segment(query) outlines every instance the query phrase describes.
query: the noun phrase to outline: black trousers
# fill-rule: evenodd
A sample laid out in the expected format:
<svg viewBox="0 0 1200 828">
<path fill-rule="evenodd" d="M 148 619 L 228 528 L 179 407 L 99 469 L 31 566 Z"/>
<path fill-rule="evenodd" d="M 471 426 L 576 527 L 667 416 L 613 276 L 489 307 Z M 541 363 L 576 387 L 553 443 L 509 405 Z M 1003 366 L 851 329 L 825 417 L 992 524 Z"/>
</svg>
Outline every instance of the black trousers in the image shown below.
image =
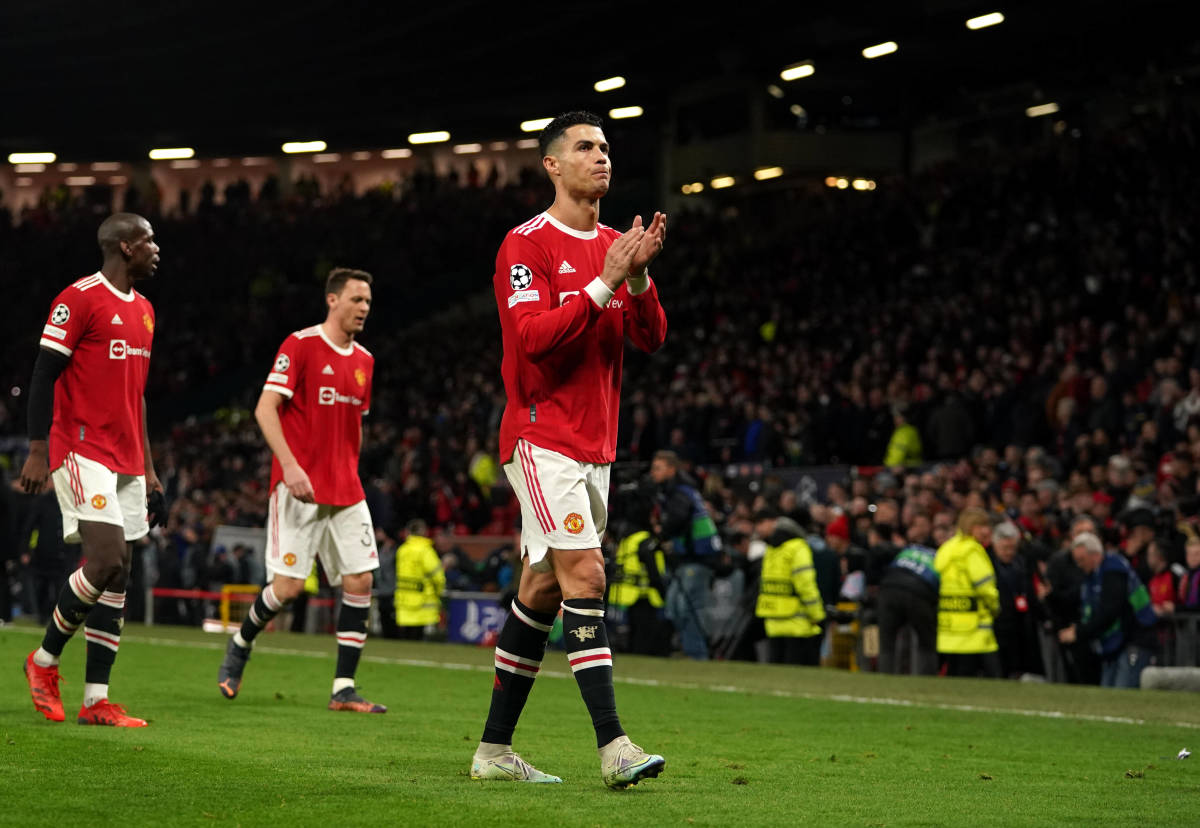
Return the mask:
<svg viewBox="0 0 1200 828">
<path fill-rule="evenodd" d="M 879 591 L 877 605 L 880 640 L 879 672 L 895 674 L 899 672 L 896 648 L 897 637 L 904 628 L 911 628 L 917 636 L 917 651 L 912 655 L 916 662 L 916 673 L 923 675 L 934 675 L 937 671 L 936 635 L 937 631 L 937 610 L 935 598 L 923 596 L 913 590 L 900 587 L 883 586 Z"/>
<path fill-rule="evenodd" d="M 823 636 L 816 635 L 809 637 L 789 637 L 777 636 L 768 638 L 768 659 L 770 663 L 812 666 L 818 666 L 820 662 L 820 650 Z"/>
</svg>

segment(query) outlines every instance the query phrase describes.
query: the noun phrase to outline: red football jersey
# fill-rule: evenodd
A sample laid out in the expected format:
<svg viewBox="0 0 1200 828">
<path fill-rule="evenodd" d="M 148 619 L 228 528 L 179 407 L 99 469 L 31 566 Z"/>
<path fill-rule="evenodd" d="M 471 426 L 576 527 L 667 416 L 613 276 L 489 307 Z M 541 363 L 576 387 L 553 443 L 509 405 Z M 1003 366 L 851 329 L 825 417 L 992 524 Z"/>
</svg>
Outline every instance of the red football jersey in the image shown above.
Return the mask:
<svg viewBox="0 0 1200 828">
<path fill-rule="evenodd" d="M 283 433 L 288 446 L 309 477 L 318 504 L 340 506 L 353 504 L 365 499 L 358 471 L 362 434 L 362 416 L 369 411 L 374 359 L 368 350 L 356 342 L 344 349 L 333 344 L 318 325 L 291 334 L 280 347 L 264 388 L 286 397 L 279 410 Z M 283 479 L 279 459 L 272 458 L 271 490 Z"/>
<path fill-rule="evenodd" d="M 624 340 L 626 334 L 637 348 L 651 353 L 665 341 L 667 322 L 652 280 L 635 296 L 625 283 L 614 294 L 600 280 L 607 250 L 620 233 L 604 224 L 589 232 L 574 230 L 544 213 L 509 232 L 497 255 L 494 287 L 503 333 L 503 378 L 508 400 L 500 428 L 500 452 L 503 463 L 512 458 L 518 438 L 582 462 L 611 463 L 615 458 Z"/>
<path fill-rule="evenodd" d="M 40 346 L 67 355 L 69 362 L 56 381 L 53 419 L 49 437 L 50 469 L 57 469 L 70 451 L 102 464 L 113 472 L 130 475 L 145 474 L 143 405 L 155 320 L 153 307 L 143 295 L 132 289 L 128 295 L 117 290 L 100 271 L 73 283 L 56 297 L 40 340 Z"/>
</svg>

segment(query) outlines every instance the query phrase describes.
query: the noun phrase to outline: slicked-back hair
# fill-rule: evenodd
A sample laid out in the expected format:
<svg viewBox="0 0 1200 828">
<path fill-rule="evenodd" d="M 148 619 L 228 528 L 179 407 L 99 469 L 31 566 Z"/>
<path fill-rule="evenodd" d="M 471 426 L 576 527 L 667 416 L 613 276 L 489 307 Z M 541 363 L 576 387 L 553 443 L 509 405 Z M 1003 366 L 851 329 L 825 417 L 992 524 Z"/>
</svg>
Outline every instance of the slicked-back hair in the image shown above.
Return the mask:
<svg viewBox="0 0 1200 828">
<path fill-rule="evenodd" d="M 98 230 L 97 237 L 100 248 L 106 255 L 120 252 L 120 243 L 132 241 L 144 232 L 149 223 L 144 217 L 133 213 L 122 212 L 111 215 L 103 221 Z"/>
<path fill-rule="evenodd" d="M 373 278 L 371 274 L 365 271 L 348 268 L 335 268 L 330 271 L 326 283 L 325 294 L 340 294 L 349 280 L 361 280 L 369 285 L 373 285 Z"/>
<path fill-rule="evenodd" d="M 539 136 L 539 151 L 543 158 L 548 155 L 550 146 L 561 137 L 566 130 L 573 126 L 583 124 L 603 128 L 603 121 L 599 116 L 587 111 L 571 111 L 557 116 L 543 129 Z"/>
</svg>

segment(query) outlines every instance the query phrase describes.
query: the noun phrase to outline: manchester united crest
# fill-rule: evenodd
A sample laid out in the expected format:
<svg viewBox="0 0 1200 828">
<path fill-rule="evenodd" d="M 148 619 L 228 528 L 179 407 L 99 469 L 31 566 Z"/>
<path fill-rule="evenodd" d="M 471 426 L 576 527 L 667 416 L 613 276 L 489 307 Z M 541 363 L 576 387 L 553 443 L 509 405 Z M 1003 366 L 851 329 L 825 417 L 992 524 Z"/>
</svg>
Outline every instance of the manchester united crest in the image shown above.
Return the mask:
<svg viewBox="0 0 1200 828">
<path fill-rule="evenodd" d="M 564 520 L 563 524 L 566 531 L 572 534 L 577 534 L 581 533 L 584 527 L 584 521 L 581 515 L 577 513 L 570 513 Z"/>
<path fill-rule="evenodd" d="M 286 553 L 283 557 L 284 564 L 289 567 L 295 565 L 296 561 L 296 556 L 292 553 Z"/>
<path fill-rule="evenodd" d="M 366 379 L 366 375 L 364 370 L 360 368 L 355 369 L 354 376 L 357 383 L 360 388 L 365 386 Z"/>
<path fill-rule="evenodd" d="M 91 499 L 91 504 L 95 510 L 102 510 L 106 507 L 107 501 L 104 495 L 96 494 Z"/>
<path fill-rule="evenodd" d="M 144 325 L 146 329 L 149 333 L 153 334 L 154 328 L 154 322 L 149 314 L 143 314 L 142 320 Z"/>
</svg>

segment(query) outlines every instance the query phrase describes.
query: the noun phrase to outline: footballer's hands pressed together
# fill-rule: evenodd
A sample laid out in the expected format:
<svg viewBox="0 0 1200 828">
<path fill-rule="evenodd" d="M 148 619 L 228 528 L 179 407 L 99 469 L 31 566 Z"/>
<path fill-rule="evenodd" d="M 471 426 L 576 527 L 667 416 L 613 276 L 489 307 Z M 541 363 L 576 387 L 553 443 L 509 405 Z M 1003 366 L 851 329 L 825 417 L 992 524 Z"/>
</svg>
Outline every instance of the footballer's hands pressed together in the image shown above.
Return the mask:
<svg viewBox="0 0 1200 828">
<path fill-rule="evenodd" d="M 604 269 L 600 278 L 610 290 L 616 291 L 629 275 L 635 255 L 646 232 L 641 223 L 641 217 L 637 216 L 629 230 L 613 242 L 606 253 Z"/>
<path fill-rule="evenodd" d="M 666 226 L 666 213 L 656 212 L 649 227 L 645 230 L 632 259 L 629 275 L 636 278 L 645 277 L 648 264 L 655 259 L 662 250 L 665 242 Z M 640 226 L 641 219 L 639 215 L 634 221 L 634 226 Z"/>
<path fill-rule="evenodd" d="M 291 495 L 302 502 L 307 503 L 314 503 L 314 491 L 308 475 L 297 462 L 282 466 L 283 482 Z"/>
</svg>

